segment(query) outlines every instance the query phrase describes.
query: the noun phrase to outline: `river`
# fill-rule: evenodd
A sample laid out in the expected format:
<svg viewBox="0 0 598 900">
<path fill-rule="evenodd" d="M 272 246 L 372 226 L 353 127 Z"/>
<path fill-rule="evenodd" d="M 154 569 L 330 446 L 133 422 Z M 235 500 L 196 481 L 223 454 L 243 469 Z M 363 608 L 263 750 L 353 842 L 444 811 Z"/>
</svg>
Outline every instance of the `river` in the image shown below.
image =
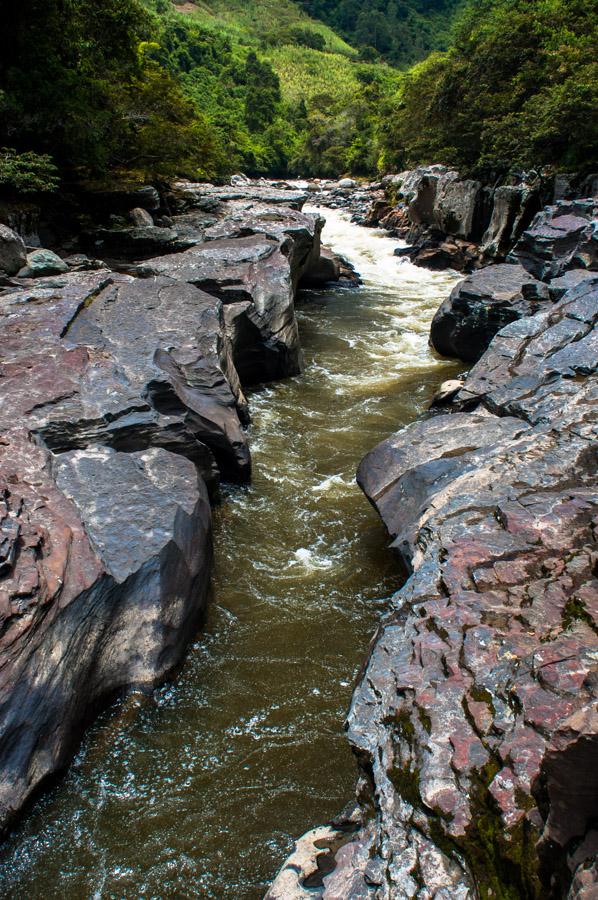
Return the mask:
<svg viewBox="0 0 598 900">
<path fill-rule="evenodd" d="M 363 288 L 304 293 L 297 311 L 307 367 L 303 375 L 250 393 L 254 482 L 250 488 L 227 488 L 215 516 L 215 571 L 213 597 L 207 621 L 176 678 L 147 697 L 136 693 L 111 707 L 88 732 L 76 759 L 64 777 L 37 803 L 0 852 L 0 896 L 22 898 L 214 898 L 218 900 L 258 900 L 298 835 L 336 814 L 352 796 L 356 768 L 342 730 L 354 680 L 388 596 L 399 586 L 397 564 L 379 520 L 355 484 L 354 474 L 361 457 L 380 440 L 421 414 L 439 382 L 457 372 L 455 366 L 434 356 L 427 343 L 431 317 L 456 280 L 453 274 L 427 272 L 391 255 L 398 241 L 350 223 L 344 214 L 326 210 L 325 242 L 346 256 L 363 275 Z"/>
</svg>

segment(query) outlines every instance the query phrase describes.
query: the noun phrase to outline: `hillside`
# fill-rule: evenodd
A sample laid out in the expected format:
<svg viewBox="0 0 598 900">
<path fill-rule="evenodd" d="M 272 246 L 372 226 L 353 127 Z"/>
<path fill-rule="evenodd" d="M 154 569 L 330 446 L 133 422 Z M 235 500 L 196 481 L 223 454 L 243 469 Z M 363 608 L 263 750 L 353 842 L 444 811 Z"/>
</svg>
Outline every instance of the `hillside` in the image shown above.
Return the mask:
<svg viewBox="0 0 598 900">
<path fill-rule="evenodd" d="M 68 0 L 68 17 L 60 0 L 32 0 L 15 8 L 7 24 L 0 66 L 0 191 L 19 194 L 53 191 L 66 182 L 144 181 L 178 176 L 211 181 L 241 170 L 252 176 L 371 176 L 421 163 L 442 162 L 488 180 L 504 176 L 513 166 L 543 166 L 587 171 L 596 167 L 598 155 L 598 18 L 596 0 L 373 0 L 366 4 L 351 0 L 188 0 L 176 4 L 171 0 Z M 396 66 L 414 58 L 420 60 L 405 71 Z"/>
<path fill-rule="evenodd" d="M 180 70 L 187 93 L 207 112 L 227 147 L 227 156 L 233 167 L 254 173 L 338 176 L 345 173 L 366 175 L 376 170 L 378 150 L 376 129 L 379 105 L 391 99 L 399 85 L 399 73 L 385 63 L 360 61 L 359 53 L 324 23 L 311 19 L 297 3 L 287 0 L 262 2 L 234 0 L 206 0 L 172 5 L 162 0 L 145 0 L 147 7 L 159 15 L 163 30 L 162 44 L 168 46 L 173 31 L 195 46 L 201 41 L 219 45 L 210 69 L 217 79 L 206 78 L 204 58 L 189 71 Z M 260 102 L 263 114 L 256 126 L 247 128 L 247 81 L 235 74 L 235 67 L 243 67 L 254 52 L 262 64 L 259 81 L 268 81 L 264 66 L 270 66 L 279 81 L 279 91 L 270 77 L 271 90 L 266 102 Z M 169 64 L 181 70 L 171 53 Z M 231 143 L 231 124 L 235 139 Z M 215 74 L 216 62 L 222 64 Z"/>
<path fill-rule="evenodd" d="M 393 65 L 404 66 L 421 60 L 432 51 L 447 49 L 450 43 L 456 16 L 464 8 L 466 0 L 371 0 L 367 5 L 357 0 L 299 0 L 300 5 L 312 16 L 325 22 L 374 59 L 379 55 Z"/>
</svg>

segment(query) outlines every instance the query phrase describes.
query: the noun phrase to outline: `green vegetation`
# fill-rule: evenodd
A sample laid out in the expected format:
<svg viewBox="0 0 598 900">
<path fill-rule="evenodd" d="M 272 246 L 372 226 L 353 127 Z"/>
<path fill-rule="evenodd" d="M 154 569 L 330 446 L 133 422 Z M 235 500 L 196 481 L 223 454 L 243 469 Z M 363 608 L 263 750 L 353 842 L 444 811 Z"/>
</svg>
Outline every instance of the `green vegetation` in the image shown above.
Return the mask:
<svg viewBox="0 0 598 900">
<path fill-rule="evenodd" d="M 22 193 L 54 190 L 61 181 L 131 181 L 178 176 L 211 180 L 241 169 L 251 175 L 373 175 L 422 163 L 442 162 L 490 179 L 513 168 L 542 166 L 581 171 L 597 167 L 598 151 L 598 0 L 333 0 L 189 0 L 176 4 L 168 0 L 26 0 L 15 7 L 6 26 L 0 65 L 0 179 L 0 190 Z M 445 47 L 453 32 L 451 49 L 434 52 L 404 72 L 390 65 L 423 58 L 429 49 Z"/>
<path fill-rule="evenodd" d="M 222 165 L 221 152 L 202 113 L 185 96 L 178 81 L 153 59 L 154 21 L 135 0 L 27 0 L 13 8 L 5 26 L 3 51 L 0 58 L 0 143 L 14 148 L 21 171 L 5 183 L 17 190 L 22 189 L 23 165 L 29 160 L 32 179 L 41 161 L 25 154 L 40 154 L 47 171 L 49 154 L 64 177 L 79 178 L 132 171 L 139 176 L 155 172 L 166 175 L 178 172 L 211 174 Z M 46 178 L 46 188 L 53 183 Z"/>
<path fill-rule="evenodd" d="M 57 188 L 59 183 L 58 171 L 51 157 L 46 154 L 42 155 L 31 152 L 19 153 L 13 148 L 0 148 L 0 186 L 10 186 L 21 194 L 51 192 Z"/>
<path fill-rule="evenodd" d="M 548 167 L 583 172 L 595 167 L 598 159 L 598 0 L 474 0 L 463 19 L 453 47 L 445 54 L 433 54 L 406 74 L 403 86 L 383 115 L 387 123 L 382 140 L 386 165 L 402 168 L 419 163 L 442 162 L 488 179 L 516 167 Z"/>
<path fill-rule="evenodd" d="M 399 72 L 386 65 L 360 62 L 355 51 L 323 23 L 314 22 L 291 0 L 211 0 L 197 5 L 185 4 L 183 15 L 163 0 L 145 0 L 160 17 L 161 31 L 159 42 L 166 52 L 162 57 L 163 64 L 182 78 L 185 91 L 206 114 L 225 147 L 230 170 L 240 169 L 252 175 L 268 174 L 280 176 L 317 174 L 332 177 L 347 173 L 366 176 L 376 170 L 378 155 L 378 109 L 383 99 L 389 101 L 399 86 Z M 213 51 L 188 61 L 194 47 L 212 45 Z M 261 106 L 263 116 L 258 120 L 247 115 L 247 103 L 252 107 Z M 254 71 L 248 78 L 245 68 L 251 58 Z M 180 46 L 186 47 L 181 57 Z"/>
<path fill-rule="evenodd" d="M 300 0 L 300 4 L 312 17 L 321 19 L 340 33 L 349 41 L 362 49 L 362 55 L 371 60 L 380 56 L 393 65 L 403 66 L 420 60 L 432 51 L 446 49 L 449 44 L 455 17 L 464 4 L 464 0 L 371 0 L 367 3 L 357 0 Z"/>
</svg>

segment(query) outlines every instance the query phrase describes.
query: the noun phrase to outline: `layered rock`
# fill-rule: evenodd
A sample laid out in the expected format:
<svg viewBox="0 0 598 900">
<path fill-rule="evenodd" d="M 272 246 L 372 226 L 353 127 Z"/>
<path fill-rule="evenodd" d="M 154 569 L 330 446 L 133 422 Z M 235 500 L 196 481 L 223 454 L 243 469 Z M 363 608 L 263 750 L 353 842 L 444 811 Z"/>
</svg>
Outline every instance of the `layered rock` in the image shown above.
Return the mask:
<svg viewBox="0 0 598 900">
<path fill-rule="evenodd" d="M 386 524 L 409 575 L 376 636 L 354 695 L 348 719 L 348 736 L 359 761 L 358 808 L 327 835 L 310 834 L 274 884 L 269 897 L 452 898 L 487 897 L 588 898 L 596 888 L 596 810 L 598 802 L 595 761 L 598 756 L 598 580 L 596 575 L 598 506 L 596 467 L 598 388 L 598 277 L 584 281 L 540 313 L 511 323 L 500 332 L 457 392 L 453 412 L 411 425 L 372 451 L 361 464 L 358 479 Z M 279 894 L 285 878 L 291 892 Z"/>
<path fill-rule="evenodd" d="M 385 195 L 372 194 L 372 206 L 364 219 L 370 225 L 378 224 L 395 235 L 406 240 L 409 246 L 401 251 L 417 264 L 431 268 L 450 267 L 467 272 L 484 265 L 505 260 L 520 263 L 540 279 L 555 277 L 567 268 L 585 265 L 596 253 L 587 222 L 596 218 L 595 201 L 564 199 L 563 196 L 590 197 L 596 193 L 595 177 L 581 180 L 559 175 L 551 182 L 536 175 L 512 177 L 509 182 L 498 186 L 483 186 L 480 182 L 461 178 L 458 173 L 441 166 L 426 166 L 384 178 Z M 557 204 L 538 216 L 544 205 L 554 200 Z M 560 268 L 557 261 L 568 255 L 572 258 Z M 568 178 L 571 190 L 566 190 L 561 181 Z M 586 227 L 576 219 L 586 219 Z M 535 216 L 533 231 L 528 230 Z M 541 260 L 551 262 L 547 268 Z"/>
<path fill-rule="evenodd" d="M 273 209 L 260 204 L 252 205 L 231 203 L 228 216 L 204 231 L 204 241 L 186 252 L 158 257 L 145 261 L 141 271 L 145 275 L 167 275 L 209 291 L 222 301 L 235 364 L 244 385 L 300 373 L 302 366 L 302 357 L 293 301 L 301 278 L 320 267 L 320 235 L 324 221 L 283 207 Z M 331 273 L 331 278 L 340 278 L 340 268 Z"/>
<path fill-rule="evenodd" d="M 300 355 L 293 301 L 300 277 L 319 261 L 321 221 L 285 208 L 217 200 L 218 210 L 199 226 L 203 210 L 187 211 L 173 229 L 196 228 L 193 249 L 127 268 L 135 274 L 114 271 L 77 254 L 59 268 L 73 267 L 57 277 L 6 279 L 0 292 L 2 404 L 0 418 L 0 830 L 5 828 L 46 778 L 67 762 L 87 722 L 112 695 L 130 686 L 154 685 L 176 666 L 200 622 L 207 598 L 211 562 L 210 505 L 221 477 L 246 482 L 251 475 L 247 433 L 248 411 L 234 359 L 238 359 L 245 379 L 264 380 L 299 370 Z M 141 210 L 159 211 L 161 199 L 148 190 L 121 197 Z M 167 231 L 147 223 L 133 228 Z"/>
<path fill-rule="evenodd" d="M 431 343 L 440 353 L 470 362 L 478 360 L 496 333 L 507 323 L 535 313 L 549 302 L 559 300 L 570 289 L 591 279 L 598 266 L 598 205 L 590 199 L 568 203 L 561 202 L 538 213 L 509 256 L 509 263 L 490 266 L 473 274 L 455 287 L 449 299 L 442 304 L 433 321 L 431 331 Z"/>
<path fill-rule="evenodd" d="M 430 337 L 431 343 L 438 352 L 447 356 L 453 356 L 468 362 L 476 362 L 488 347 L 492 339 L 505 325 L 522 317 L 535 314 L 550 301 L 548 288 L 518 264 L 498 264 L 478 271 L 456 285 L 448 299 L 441 305 L 432 322 Z"/>
<path fill-rule="evenodd" d="M 598 268 L 598 201 L 594 199 L 584 199 L 570 202 L 560 201 L 556 205 L 547 207 L 535 217 L 530 228 L 525 231 L 509 256 L 509 261 L 518 262 L 538 279 L 549 280 L 560 276 L 569 269 L 587 269 L 592 270 Z"/>
</svg>

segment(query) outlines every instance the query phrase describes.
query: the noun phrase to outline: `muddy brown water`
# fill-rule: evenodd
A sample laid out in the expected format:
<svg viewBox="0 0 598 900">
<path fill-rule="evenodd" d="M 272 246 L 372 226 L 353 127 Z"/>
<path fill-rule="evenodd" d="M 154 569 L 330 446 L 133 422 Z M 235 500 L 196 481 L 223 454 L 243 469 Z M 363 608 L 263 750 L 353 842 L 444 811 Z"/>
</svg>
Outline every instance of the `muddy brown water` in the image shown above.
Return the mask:
<svg viewBox="0 0 598 900">
<path fill-rule="evenodd" d="M 89 732 L 69 772 L 38 802 L 0 851 L 0 896 L 22 898 L 216 898 L 220 900 L 258 900 L 298 835 L 335 815 L 352 796 L 356 769 L 342 728 L 354 681 L 388 596 L 398 587 L 398 567 L 383 528 L 353 480 L 356 467 L 367 449 L 421 414 L 439 382 L 456 374 L 456 367 L 435 357 L 426 345 L 431 317 L 456 280 L 454 275 L 426 272 L 392 256 L 397 241 L 352 224 L 342 213 L 326 211 L 325 241 L 347 256 L 364 276 L 363 288 L 303 294 L 298 314 L 307 367 L 303 375 L 251 393 L 254 482 L 250 488 L 229 488 L 215 514 L 216 557 L 213 599 L 206 624 L 175 680 L 146 697 L 136 694 L 110 708 Z"/>
</svg>

